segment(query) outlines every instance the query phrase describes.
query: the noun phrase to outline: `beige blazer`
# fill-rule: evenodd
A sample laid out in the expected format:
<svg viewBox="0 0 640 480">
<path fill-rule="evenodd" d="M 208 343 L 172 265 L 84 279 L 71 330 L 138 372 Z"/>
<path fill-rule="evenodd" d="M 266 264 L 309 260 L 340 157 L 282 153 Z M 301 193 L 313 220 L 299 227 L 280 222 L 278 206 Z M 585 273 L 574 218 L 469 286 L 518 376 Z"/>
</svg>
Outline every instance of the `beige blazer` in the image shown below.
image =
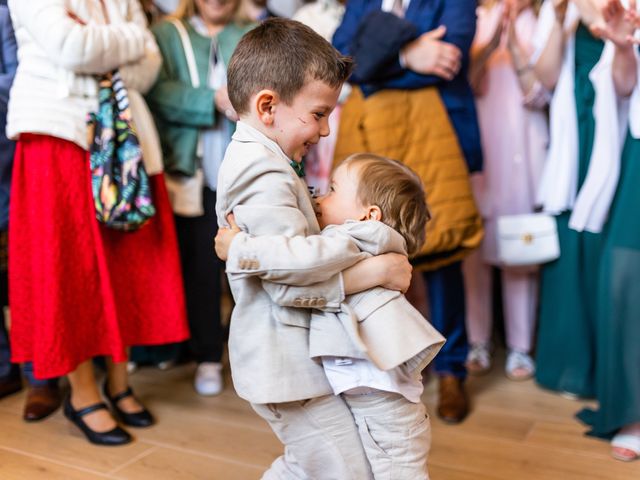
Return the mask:
<svg viewBox="0 0 640 480">
<path fill-rule="evenodd" d="M 420 371 L 430 363 L 445 343 L 445 339 L 407 300 L 400 292 L 378 287 L 346 297 L 338 314 L 313 311 L 310 333 L 310 353 L 312 357 L 334 356 L 366 359 L 371 361 L 382 370 L 390 370 L 406 362 L 413 371 Z M 328 227 L 321 232 L 323 236 L 352 238 L 360 250 L 372 256 L 392 252 L 406 254 L 405 242 L 400 234 L 382 222 L 374 221 L 361 221 Z"/>
<path fill-rule="evenodd" d="M 230 326 L 229 353 L 234 386 L 239 396 L 253 403 L 278 403 L 305 399 L 333 393 L 319 363 L 310 358 L 309 341 L 310 309 L 279 306 L 264 288 L 277 282 L 297 286 L 285 290 L 291 303 L 301 307 L 322 307 L 337 312 L 344 298 L 341 271 L 365 257 L 350 239 L 319 236 L 320 231 L 307 187 L 290 166 L 290 161 L 277 144 L 249 125 L 239 122 L 219 171 L 216 211 L 219 226 L 227 225 L 226 216 L 233 211 L 243 232 L 237 235 L 230 248 L 226 269 L 235 303 Z"/>
</svg>

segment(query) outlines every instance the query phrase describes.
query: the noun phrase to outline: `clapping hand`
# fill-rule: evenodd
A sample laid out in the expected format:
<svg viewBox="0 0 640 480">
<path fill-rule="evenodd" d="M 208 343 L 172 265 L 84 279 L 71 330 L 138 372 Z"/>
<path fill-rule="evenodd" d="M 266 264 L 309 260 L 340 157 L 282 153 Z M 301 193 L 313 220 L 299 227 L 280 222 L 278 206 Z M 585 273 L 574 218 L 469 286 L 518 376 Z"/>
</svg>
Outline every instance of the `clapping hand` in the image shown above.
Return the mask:
<svg viewBox="0 0 640 480">
<path fill-rule="evenodd" d="M 619 0 L 606 0 L 603 5 L 601 11 L 603 21 L 594 23 L 590 28 L 591 32 L 596 36 L 610 40 L 620 48 L 625 48 L 631 46 L 634 42 L 633 35 L 639 23 L 638 14 L 636 10 L 636 0 L 629 0 L 629 8 L 625 9 Z"/>
</svg>

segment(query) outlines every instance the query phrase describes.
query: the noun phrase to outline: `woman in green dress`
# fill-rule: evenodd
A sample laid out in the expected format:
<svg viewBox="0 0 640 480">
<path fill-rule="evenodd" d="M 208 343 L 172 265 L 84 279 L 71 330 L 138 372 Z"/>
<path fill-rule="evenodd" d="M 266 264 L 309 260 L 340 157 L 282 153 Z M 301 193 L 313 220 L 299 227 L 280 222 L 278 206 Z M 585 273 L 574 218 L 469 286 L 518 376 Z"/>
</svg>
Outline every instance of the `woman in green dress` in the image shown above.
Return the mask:
<svg viewBox="0 0 640 480">
<path fill-rule="evenodd" d="M 557 218 L 561 255 L 559 259 L 544 266 L 541 273 L 540 309 L 536 361 L 536 379 L 539 384 L 549 389 L 581 397 L 590 397 L 594 395 L 594 357 L 596 297 L 599 262 L 602 246 L 602 235 L 570 229 L 571 205 L 567 204 Z M 565 108 L 568 102 L 574 102 L 577 115 L 577 144 L 577 190 L 583 185 L 587 176 L 595 134 L 595 123 L 593 109 L 596 94 L 588 75 L 600 58 L 605 43 L 593 36 L 583 22 L 587 16 L 572 3 L 548 0 L 541 12 L 541 22 L 544 14 L 550 15 L 553 3 L 553 24 L 545 47 L 534 68 L 543 84 L 552 90 L 558 84 L 554 95 L 574 96 L 568 99 L 553 99 L 551 117 L 551 143 L 560 136 L 570 134 L 563 124 L 554 130 L 553 108 Z M 575 37 L 575 53 L 572 67 L 574 74 L 573 90 L 561 89 L 558 71 L 571 36 Z M 548 162 L 557 161 L 550 156 Z"/>
<path fill-rule="evenodd" d="M 640 458 L 640 216 L 636 213 L 640 202 L 640 122 L 640 96 L 631 101 L 630 116 L 632 120 L 621 157 L 621 172 L 617 192 L 609 214 L 609 219 L 604 232 L 604 243 L 600 260 L 600 273 L 598 279 L 596 337 L 595 391 L 600 407 L 595 411 L 586 409 L 579 413 L 579 418 L 592 427 L 590 434 L 611 439 L 612 455 L 619 460 L 628 461 Z M 637 86 L 637 61 L 635 48 L 628 38 L 640 24 L 625 19 L 623 6 L 617 0 L 606 3 L 608 26 L 602 33 L 616 44 L 613 65 L 614 84 L 619 98 L 629 97 Z"/>
</svg>

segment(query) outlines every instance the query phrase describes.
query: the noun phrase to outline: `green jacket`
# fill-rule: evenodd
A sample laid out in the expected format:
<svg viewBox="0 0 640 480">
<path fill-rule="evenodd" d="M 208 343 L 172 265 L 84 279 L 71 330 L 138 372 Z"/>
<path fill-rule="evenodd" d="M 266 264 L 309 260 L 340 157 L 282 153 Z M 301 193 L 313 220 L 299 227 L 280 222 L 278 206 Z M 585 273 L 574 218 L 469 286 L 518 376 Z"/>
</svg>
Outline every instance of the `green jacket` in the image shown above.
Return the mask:
<svg viewBox="0 0 640 480">
<path fill-rule="evenodd" d="M 209 60 L 211 53 L 211 39 L 196 32 L 189 22 L 182 21 L 188 33 L 193 49 L 201 86 L 197 88 L 192 87 L 188 66 L 180 36 L 175 26 L 169 21 L 162 21 L 152 29 L 163 58 L 163 65 L 156 82 L 146 97 L 154 117 L 161 141 L 165 170 L 171 173 L 179 173 L 189 176 L 194 175 L 196 170 L 196 154 L 199 131 L 215 124 L 218 113 L 215 108 L 214 99 L 215 91 L 208 87 Z M 236 46 L 242 37 L 254 25 L 240 25 L 231 22 L 217 36 L 219 56 L 227 66 Z M 223 115 L 223 121 L 228 121 Z"/>
</svg>

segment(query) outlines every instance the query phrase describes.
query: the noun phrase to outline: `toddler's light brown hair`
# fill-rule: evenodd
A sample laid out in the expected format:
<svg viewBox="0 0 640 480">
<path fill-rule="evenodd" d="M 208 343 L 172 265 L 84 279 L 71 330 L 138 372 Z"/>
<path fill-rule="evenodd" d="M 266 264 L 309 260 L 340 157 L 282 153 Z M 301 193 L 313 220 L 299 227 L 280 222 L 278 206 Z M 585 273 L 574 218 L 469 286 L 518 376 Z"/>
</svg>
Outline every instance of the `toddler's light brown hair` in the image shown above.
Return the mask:
<svg viewBox="0 0 640 480">
<path fill-rule="evenodd" d="M 426 201 L 424 188 L 420 178 L 415 172 L 405 165 L 398 161 L 369 153 L 360 153 L 349 156 L 341 164 L 348 168 L 354 166 L 359 167 L 359 173 L 357 195 L 363 205 L 377 205 L 382 213 L 382 222 L 395 230 L 404 237 L 407 247 L 407 251 L 410 256 L 417 254 L 425 242 L 426 232 L 426 224 L 431 217 Z"/>
</svg>

